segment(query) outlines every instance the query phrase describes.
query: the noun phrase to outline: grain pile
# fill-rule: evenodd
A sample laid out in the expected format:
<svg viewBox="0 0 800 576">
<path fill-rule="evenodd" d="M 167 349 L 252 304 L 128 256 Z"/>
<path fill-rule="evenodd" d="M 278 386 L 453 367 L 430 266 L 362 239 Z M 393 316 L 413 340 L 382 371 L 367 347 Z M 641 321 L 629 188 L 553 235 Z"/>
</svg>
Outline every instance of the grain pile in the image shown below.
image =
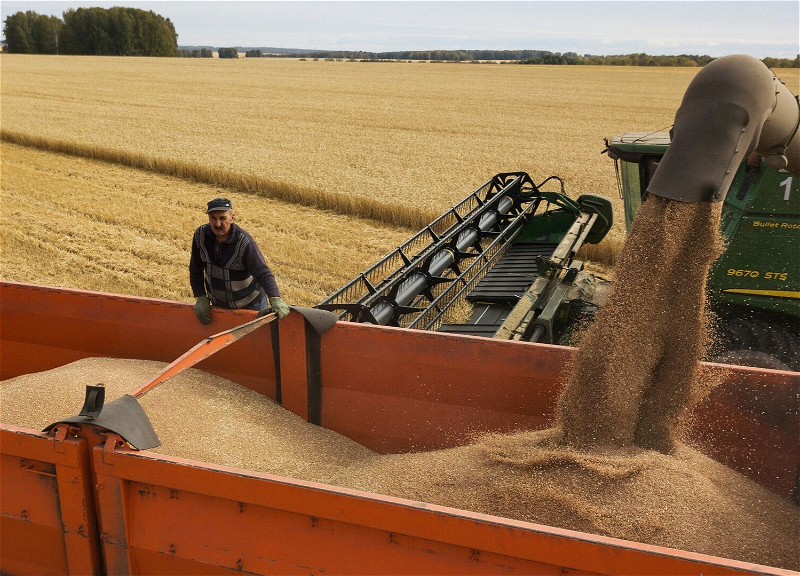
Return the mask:
<svg viewBox="0 0 800 576">
<path fill-rule="evenodd" d="M 254 470 L 326 483 L 340 468 L 374 455 L 370 450 L 334 432 L 308 424 L 270 399 L 227 380 L 195 369 L 190 369 L 144 395 L 140 401 L 162 443 L 154 452 L 217 464 Z M 37 429 L 80 411 L 86 385 L 101 382 L 106 385 L 106 403 L 129 392 L 150 380 L 166 365 L 161 362 L 90 357 L 53 370 L 13 378 L 0 384 L 0 419 L 5 423 Z"/>
<path fill-rule="evenodd" d="M 578 450 L 564 447 L 557 429 L 487 437 L 472 445 L 430 452 L 381 456 L 345 470 L 335 484 L 514 519 L 790 569 L 800 569 L 800 521 L 797 507 L 723 465 L 681 444 L 672 455 L 635 447 Z"/>
<path fill-rule="evenodd" d="M 797 507 L 691 448 L 679 445 L 671 456 L 638 447 L 575 449 L 563 446 L 558 429 L 507 435 L 489 435 L 468 446 L 413 454 L 379 455 L 331 431 L 308 424 L 271 401 L 224 379 L 192 369 L 145 395 L 141 402 L 163 443 L 156 452 L 214 463 L 337 485 L 532 522 L 793 569 L 800 567 L 797 546 L 799 535 Z M 0 421 L 36 429 L 79 410 L 85 384 L 106 382 L 108 400 L 131 391 L 163 368 L 163 362 L 90 358 L 54 370 L 22 376 L 0 383 Z"/>
</svg>

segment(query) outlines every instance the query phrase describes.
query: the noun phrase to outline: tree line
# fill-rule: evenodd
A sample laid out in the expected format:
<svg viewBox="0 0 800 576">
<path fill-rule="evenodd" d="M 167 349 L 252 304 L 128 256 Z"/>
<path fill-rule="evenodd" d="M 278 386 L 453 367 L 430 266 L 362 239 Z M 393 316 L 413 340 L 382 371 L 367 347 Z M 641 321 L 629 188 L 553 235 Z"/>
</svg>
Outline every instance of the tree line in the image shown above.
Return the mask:
<svg viewBox="0 0 800 576">
<path fill-rule="evenodd" d="M 182 49 L 178 48 L 176 52 L 176 57 L 197 58 L 213 58 L 213 52 L 210 48 L 194 49 Z"/>
<path fill-rule="evenodd" d="M 5 50 L 11 53 L 148 56 L 212 57 L 212 49 L 190 50 L 177 48 L 177 34 L 171 21 L 156 13 L 135 8 L 118 7 L 104 8 L 88 8 L 69 9 L 63 13 L 63 20 L 55 16 L 42 15 L 32 11 L 18 12 L 7 17 L 4 24 Z M 453 62 L 498 61 L 525 64 L 647 66 L 703 66 L 713 60 L 712 56 L 687 54 L 662 56 L 639 53 L 619 55 L 599 55 L 553 52 L 541 50 L 429 50 L 378 52 L 354 51 L 316 51 L 301 53 L 294 51 L 280 56 L 292 57 L 381 61 L 387 60 Z M 795 59 L 766 57 L 762 60 L 768 67 L 800 68 L 800 54 Z M 238 58 L 237 48 L 218 48 L 219 58 Z M 268 56 L 259 49 L 246 50 L 246 57 Z"/>
<path fill-rule="evenodd" d="M 63 13 L 63 20 L 53 16 L 42 15 L 32 11 L 18 12 L 7 17 L 4 24 L 5 50 L 10 53 L 132 56 L 175 56 L 177 51 L 177 34 L 171 21 L 152 11 L 123 7 L 101 8 L 87 8 L 69 9 Z"/>
<path fill-rule="evenodd" d="M 563 53 L 538 50 L 432 50 L 430 51 L 404 51 L 382 52 L 348 51 L 316 51 L 299 54 L 286 54 L 281 56 L 288 57 L 323 58 L 358 60 L 417 60 L 459 62 L 480 61 L 500 61 L 523 64 L 581 65 L 641 66 L 704 66 L 715 59 L 711 56 L 686 54 L 661 56 L 642 53 L 619 55 L 594 55 L 588 54 L 580 55 L 574 52 Z M 796 68 L 800 67 L 800 54 L 795 59 L 766 57 L 762 60 L 768 67 Z"/>
</svg>

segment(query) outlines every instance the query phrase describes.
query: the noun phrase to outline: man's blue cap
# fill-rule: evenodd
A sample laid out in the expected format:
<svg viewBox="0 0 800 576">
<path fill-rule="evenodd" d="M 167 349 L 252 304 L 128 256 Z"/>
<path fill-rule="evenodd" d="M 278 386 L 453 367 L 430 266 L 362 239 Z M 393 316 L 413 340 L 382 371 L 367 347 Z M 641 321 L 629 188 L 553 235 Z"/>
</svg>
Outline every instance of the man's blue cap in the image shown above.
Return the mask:
<svg viewBox="0 0 800 576">
<path fill-rule="evenodd" d="M 221 211 L 232 210 L 232 205 L 229 199 L 223 198 L 216 198 L 207 203 L 207 209 L 206 213 L 209 213 L 213 211 Z"/>
</svg>

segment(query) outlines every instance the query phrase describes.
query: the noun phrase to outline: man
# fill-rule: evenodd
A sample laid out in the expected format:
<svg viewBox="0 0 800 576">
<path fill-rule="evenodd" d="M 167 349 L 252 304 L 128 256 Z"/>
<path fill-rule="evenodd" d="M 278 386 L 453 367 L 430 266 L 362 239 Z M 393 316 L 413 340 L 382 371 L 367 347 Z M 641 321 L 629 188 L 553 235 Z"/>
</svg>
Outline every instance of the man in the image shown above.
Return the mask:
<svg viewBox="0 0 800 576">
<path fill-rule="evenodd" d="M 261 316 L 271 307 L 280 320 L 291 311 L 280 295 L 276 281 L 254 239 L 244 230 L 235 223 L 231 202 L 224 198 L 217 198 L 207 203 L 208 224 L 200 225 L 194 232 L 189 268 L 191 288 L 196 299 L 194 311 L 201 324 L 207 324 L 211 321 L 210 314 L 211 305 L 227 308 L 259 310 Z"/>
</svg>

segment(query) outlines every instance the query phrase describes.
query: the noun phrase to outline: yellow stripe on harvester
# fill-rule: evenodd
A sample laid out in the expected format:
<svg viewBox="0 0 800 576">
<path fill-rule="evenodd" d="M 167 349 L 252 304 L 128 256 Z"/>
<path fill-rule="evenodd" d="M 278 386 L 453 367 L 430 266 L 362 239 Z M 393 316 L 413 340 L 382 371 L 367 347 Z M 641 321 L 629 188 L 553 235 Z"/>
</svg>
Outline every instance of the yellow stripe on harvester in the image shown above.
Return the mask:
<svg viewBox="0 0 800 576">
<path fill-rule="evenodd" d="M 800 291 L 765 290 L 745 289 L 727 289 L 722 292 L 743 294 L 789 298 L 793 298 L 797 299 L 800 298 Z"/>
</svg>

